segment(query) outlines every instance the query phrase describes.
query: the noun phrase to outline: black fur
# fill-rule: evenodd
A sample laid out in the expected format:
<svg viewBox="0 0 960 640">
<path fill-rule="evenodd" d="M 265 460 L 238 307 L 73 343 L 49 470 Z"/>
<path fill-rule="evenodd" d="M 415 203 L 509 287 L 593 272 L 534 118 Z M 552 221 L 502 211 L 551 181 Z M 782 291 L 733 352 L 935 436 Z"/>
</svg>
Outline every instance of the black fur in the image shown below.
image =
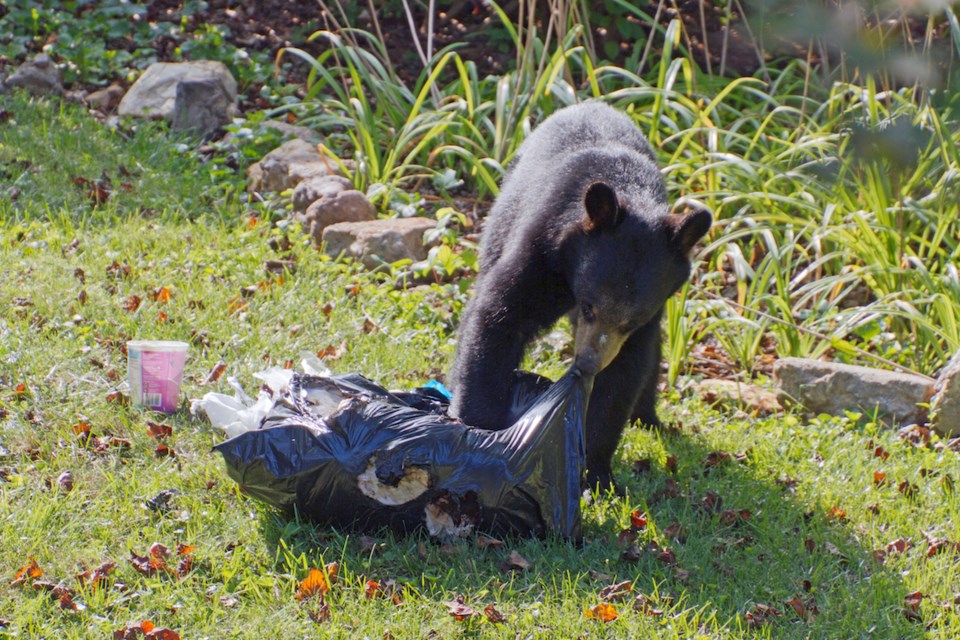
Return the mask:
<svg viewBox="0 0 960 640">
<path fill-rule="evenodd" d="M 690 276 L 689 252 L 712 223 L 707 211 L 681 216 L 669 214 L 665 186 L 649 143 L 628 117 L 603 103 L 586 103 L 561 110 L 544 121 L 524 143 L 486 222 L 481 247 L 480 274 L 460 327 L 459 345 L 450 381 L 455 393 L 451 410 L 468 424 L 489 429 L 505 428 L 512 371 L 519 365 L 528 342 L 563 315 L 572 312 L 576 327 L 576 364 L 584 373 L 597 375 L 589 404 L 586 428 L 588 483 L 611 485 L 611 461 L 625 424 L 634 415 L 649 425 L 658 425 L 655 407 L 660 354 L 660 322 L 663 304 Z"/>
</svg>

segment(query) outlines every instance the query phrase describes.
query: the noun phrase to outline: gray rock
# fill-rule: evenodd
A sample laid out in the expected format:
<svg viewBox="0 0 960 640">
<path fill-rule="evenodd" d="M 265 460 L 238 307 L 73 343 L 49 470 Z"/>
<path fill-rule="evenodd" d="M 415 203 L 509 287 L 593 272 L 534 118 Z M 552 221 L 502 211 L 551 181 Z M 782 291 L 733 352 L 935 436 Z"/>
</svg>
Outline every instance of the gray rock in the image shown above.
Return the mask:
<svg viewBox="0 0 960 640">
<path fill-rule="evenodd" d="M 208 81 L 219 86 L 216 101 L 225 109 L 219 117 L 227 122 L 240 113 L 236 104 L 237 83 L 227 67 L 219 61 L 197 61 L 178 63 L 155 63 L 150 65 L 124 96 L 120 103 L 118 111 L 121 116 L 130 116 L 173 121 L 177 107 L 178 87 L 183 82 L 193 83 Z M 193 89 L 187 89 L 188 94 L 197 89 L 195 84 Z"/>
<path fill-rule="evenodd" d="M 248 170 L 248 191 L 267 191 L 280 192 L 294 187 L 307 178 L 320 177 L 338 174 L 338 167 L 334 161 L 321 155 L 316 145 L 297 138 L 286 142 L 266 155 L 261 161 L 250 166 Z"/>
<path fill-rule="evenodd" d="M 778 389 L 778 398 L 782 404 L 798 404 L 815 414 L 843 415 L 844 411 L 858 411 L 871 415 L 878 410 L 881 420 L 894 426 L 922 422 L 926 412 L 916 404 L 929 401 L 933 390 L 931 380 L 917 375 L 799 358 L 784 358 L 774 365 L 774 376 Z"/>
<path fill-rule="evenodd" d="M 724 407 L 744 410 L 752 414 L 764 416 L 782 412 L 782 407 L 775 392 L 752 384 L 742 383 L 733 380 L 715 379 L 706 379 L 697 384 L 696 389 L 700 398 L 711 405 L 716 404 Z"/>
<path fill-rule="evenodd" d="M 103 113 L 110 113 L 115 109 L 126 92 L 121 85 L 114 83 L 107 87 L 93 92 L 84 97 L 84 101 L 90 108 Z"/>
<path fill-rule="evenodd" d="M 934 386 L 934 394 L 931 405 L 931 413 L 933 417 L 933 427 L 939 433 L 946 436 L 955 436 L 960 435 L 960 352 L 958 352 L 941 372 Z"/>
<path fill-rule="evenodd" d="M 222 127 L 231 121 L 231 107 L 235 106 L 235 96 L 229 95 L 220 78 L 210 78 L 177 82 L 171 128 L 175 131 L 192 132 L 202 135 Z"/>
<path fill-rule="evenodd" d="M 325 176 L 309 178 L 300 182 L 293 191 L 292 198 L 293 209 L 297 212 L 304 212 L 313 203 L 323 198 L 333 198 L 340 192 L 352 189 L 353 185 L 347 178 L 337 175 L 329 175 Z"/>
<path fill-rule="evenodd" d="M 358 222 L 343 222 L 326 227 L 322 235 L 324 250 L 328 255 L 335 257 L 342 255 L 352 257 L 360 261 L 369 269 L 376 269 L 384 265 L 406 259 L 416 261 L 426 259 L 427 251 L 423 241 L 423 236 L 426 231 L 435 227 L 436 222 L 430 219 L 414 217 Z"/>
<path fill-rule="evenodd" d="M 35 96 L 54 95 L 63 95 L 63 87 L 61 82 L 59 69 L 54 65 L 47 54 L 39 54 L 32 60 L 24 63 L 10 76 L 6 79 L 5 84 L 10 88 L 23 88 Z"/>
<path fill-rule="evenodd" d="M 353 189 L 334 191 L 332 195 L 320 198 L 311 204 L 303 214 L 295 216 L 314 239 L 314 243 L 319 247 L 323 241 L 324 230 L 331 225 L 347 222 L 359 222 L 372 221 L 376 219 L 376 210 L 363 193 Z"/>
</svg>

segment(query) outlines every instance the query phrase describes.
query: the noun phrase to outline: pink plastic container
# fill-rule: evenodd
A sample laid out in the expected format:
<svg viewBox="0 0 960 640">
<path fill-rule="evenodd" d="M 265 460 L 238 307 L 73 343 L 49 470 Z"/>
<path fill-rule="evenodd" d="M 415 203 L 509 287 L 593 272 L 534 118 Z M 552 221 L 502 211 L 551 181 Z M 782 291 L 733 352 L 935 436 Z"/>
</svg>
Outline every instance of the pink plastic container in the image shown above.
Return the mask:
<svg viewBox="0 0 960 640">
<path fill-rule="evenodd" d="M 187 342 L 171 341 L 131 341 L 127 343 L 128 361 L 128 376 L 131 403 L 167 413 L 173 413 L 178 408 L 179 392 L 188 346 Z"/>
</svg>

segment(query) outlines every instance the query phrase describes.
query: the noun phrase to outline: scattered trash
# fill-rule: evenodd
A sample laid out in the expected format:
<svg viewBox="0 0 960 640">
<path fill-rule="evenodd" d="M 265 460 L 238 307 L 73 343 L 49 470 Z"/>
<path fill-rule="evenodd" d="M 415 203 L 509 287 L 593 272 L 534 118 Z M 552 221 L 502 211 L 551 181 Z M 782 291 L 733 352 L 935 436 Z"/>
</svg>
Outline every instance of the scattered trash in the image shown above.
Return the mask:
<svg viewBox="0 0 960 640">
<path fill-rule="evenodd" d="M 446 415 L 449 398 L 438 388 L 423 388 L 410 392 L 390 392 L 360 375 L 317 375 L 274 369 L 257 374 L 267 387 L 254 401 L 233 381 L 236 397 L 211 392 L 193 403 L 192 412 L 205 414 L 214 426 L 223 429 L 231 438 L 213 448 L 224 456 L 228 473 L 251 496 L 319 523 L 370 531 L 386 526 L 401 532 L 424 528 L 435 537 L 457 537 L 478 530 L 490 533 L 544 536 L 550 533 L 573 539 L 581 538 L 580 483 L 584 460 L 583 424 L 592 381 L 571 370 L 555 383 L 534 374 L 517 372 L 511 407 L 512 426 L 502 431 L 475 430 Z"/>
</svg>

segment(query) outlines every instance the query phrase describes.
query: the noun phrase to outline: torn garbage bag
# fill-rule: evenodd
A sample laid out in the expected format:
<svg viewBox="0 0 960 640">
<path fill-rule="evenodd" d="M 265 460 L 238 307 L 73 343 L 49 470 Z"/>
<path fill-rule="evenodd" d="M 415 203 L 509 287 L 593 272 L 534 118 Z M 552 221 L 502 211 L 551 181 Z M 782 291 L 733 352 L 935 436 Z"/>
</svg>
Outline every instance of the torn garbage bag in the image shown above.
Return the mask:
<svg viewBox="0 0 960 640">
<path fill-rule="evenodd" d="M 592 380 L 572 370 L 555 383 L 534 374 L 517 372 L 511 406 L 512 426 L 499 432 L 474 429 L 446 416 L 447 397 L 432 388 L 405 393 L 391 392 L 358 375 L 324 376 L 294 374 L 258 426 L 215 446 L 226 462 L 228 473 L 249 495 L 318 523 L 360 530 L 385 527 L 404 532 L 424 527 L 434 536 L 463 535 L 475 529 L 500 535 L 508 533 L 541 537 L 551 533 L 573 539 L 581 538 L 580 482 L 584 461 L 584 422 Z"/>
</svg>

